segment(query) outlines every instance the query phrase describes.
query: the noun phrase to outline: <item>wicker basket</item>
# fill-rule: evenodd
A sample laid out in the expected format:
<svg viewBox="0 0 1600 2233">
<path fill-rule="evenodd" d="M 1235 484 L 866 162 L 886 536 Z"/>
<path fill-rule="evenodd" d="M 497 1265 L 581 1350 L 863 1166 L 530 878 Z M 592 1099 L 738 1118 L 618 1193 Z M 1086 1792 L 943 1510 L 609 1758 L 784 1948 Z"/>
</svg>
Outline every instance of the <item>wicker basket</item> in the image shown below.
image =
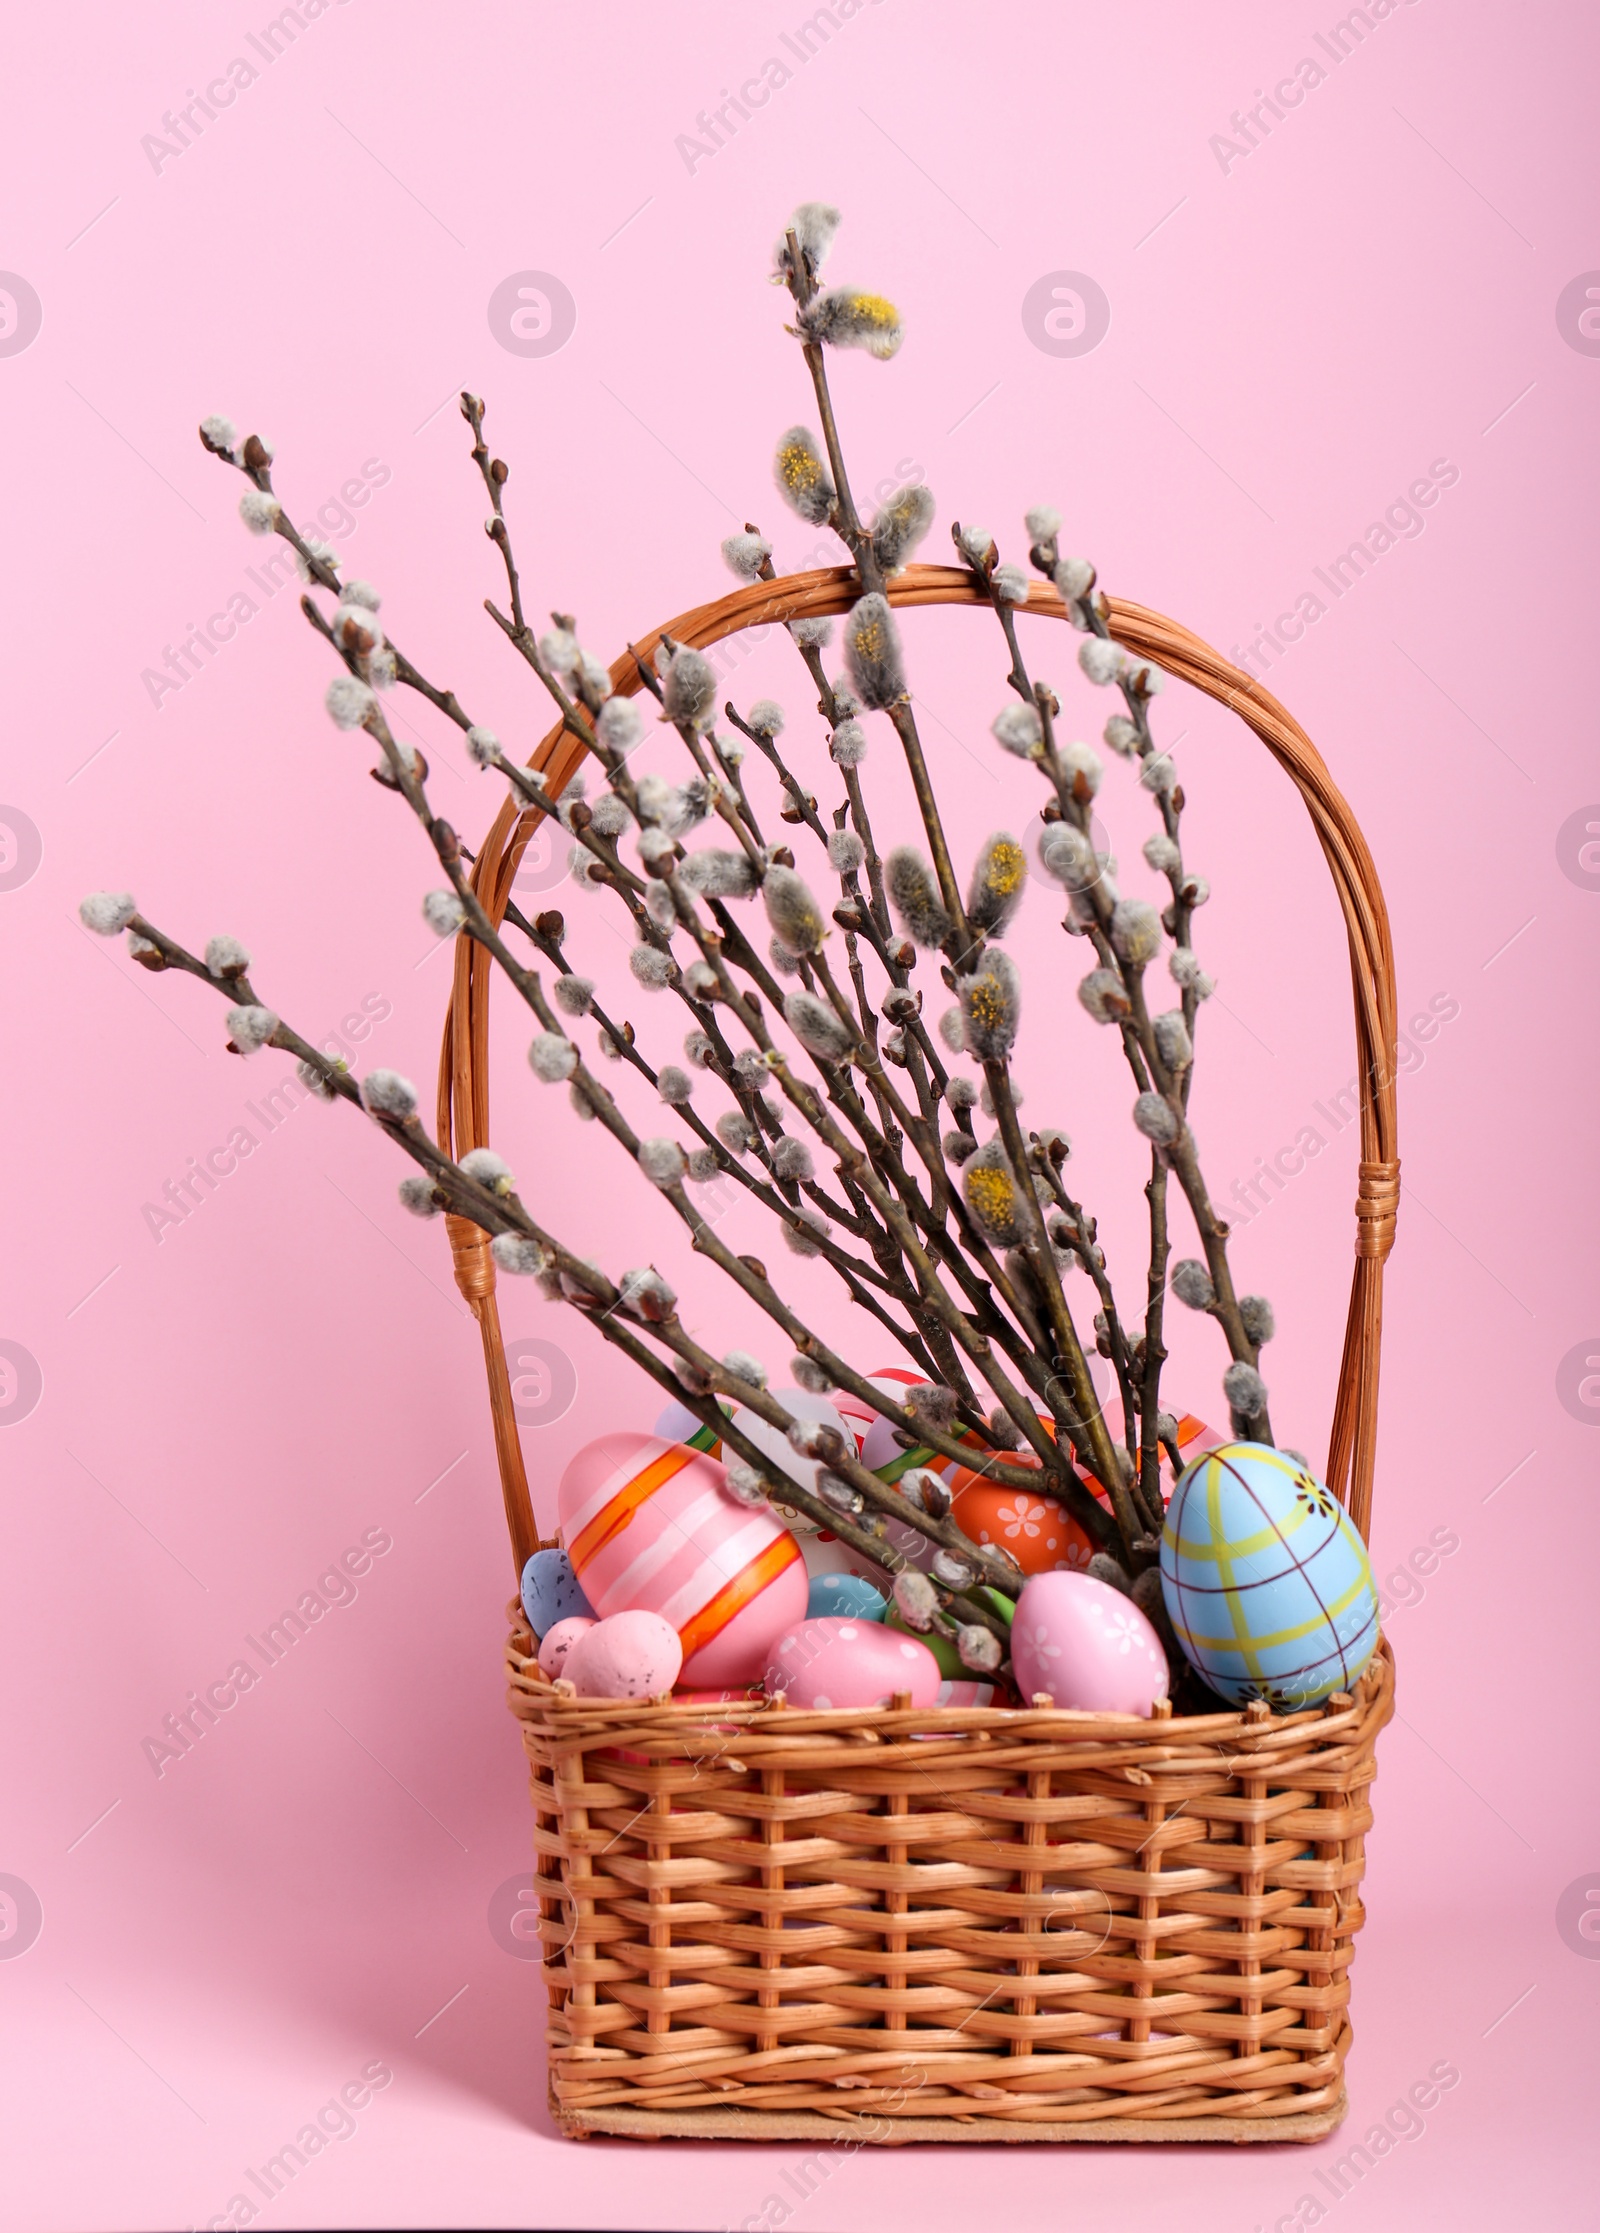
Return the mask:
<svg viewBox="0 0 1600 2233">
<path fill-rule="evenodd" d="M 1343 2116 L 1349 1989 L 1377 1734 L 1393 1711 L 1393 1661 L 1383 1644 L 1356 1689 L 1311 1712 L 1144 1719 L 1034 1710 L 891 1707 L 870 1719 L 763 1704 L 615 1703 L 559 1697 L 538 1671 L 531 1634 L 513 1604 L 509 1693 L 531 1764 L 547 1986 L 551 2109 L 564 2133 L 889 2143 L 911 2140 L 1315 2140 Z M 1396 1197 L 1393 964 L 1383 900 L 1366 844 L 1314 747 L 1271 696 L 1173 621 L 1112 600 L 1112 636 L 1238 712 L 1300 787 L 1348 922 L 1362 1086 L 1356 1264 L 1326 1477 L 1366 1535 L 1373 1479 L 1383 1264 L 1392 1242 Z M 481 1326 L 506 1512 L 517 1570 L 539 1544 L 518 1440 L 485 1235 L 451 1219 L 456 1277 Z M 461 940 L 444 1042 L 438 1136 L 457 1153 L 487 1141 L 488 954 Z M 848 609 L 858 586 L 850 569 L 830 569 L 749 586 L 667 624 L 672 637 L 700 649 L 740 629 Z M 496 922 L 538 815 L 507 803 L 484 842 L 473 875 Z M 964 571 L 918 565 L 890 584 L 896 605 L 979 602 Z M 535 757 L 559 790 L 583 754 L 558 728 Z M 1035 585 L 1027 609 L 1062 620 L 1057 592 Z M 619 693 L 642 687 L 632 655 L 612 669 Z"/>
</svg>

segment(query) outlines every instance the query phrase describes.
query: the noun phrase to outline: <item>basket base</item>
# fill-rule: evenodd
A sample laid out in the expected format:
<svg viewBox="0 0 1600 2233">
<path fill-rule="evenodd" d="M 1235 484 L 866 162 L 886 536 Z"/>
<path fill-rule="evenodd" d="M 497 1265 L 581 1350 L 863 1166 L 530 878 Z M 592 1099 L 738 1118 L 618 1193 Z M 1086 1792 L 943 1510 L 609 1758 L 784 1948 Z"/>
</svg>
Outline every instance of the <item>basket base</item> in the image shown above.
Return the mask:
<svg viewBox="0 0 1600 2233">
<path fill-rule="evenodd" d="M 887 2119 L 878 2116 L 826 2115 L 809 2110 L 769 2111 L 726 2108 L 651 2110 L 614 2106 L 588 2111 L 564 2111 L 551 2104 L 552 2117 L 563 2136 L 574 2140 L 605 2136 L 648 2140 L 849 2142 L 854 2145 L 897 2146 L 935 2142 L 973 2145 L 1003 2143 L 1312 2143 L 1329 2135 L 1343 2120 L 1349 2103 L 1343 2087 L 1333 2103 L 1309 2113 L 1254 2118 L 1207 2114 L 1184 2118 L 1105 2118 L 1094 2120 L 1021 2122 L 999 2117 Z"/>
</svg>

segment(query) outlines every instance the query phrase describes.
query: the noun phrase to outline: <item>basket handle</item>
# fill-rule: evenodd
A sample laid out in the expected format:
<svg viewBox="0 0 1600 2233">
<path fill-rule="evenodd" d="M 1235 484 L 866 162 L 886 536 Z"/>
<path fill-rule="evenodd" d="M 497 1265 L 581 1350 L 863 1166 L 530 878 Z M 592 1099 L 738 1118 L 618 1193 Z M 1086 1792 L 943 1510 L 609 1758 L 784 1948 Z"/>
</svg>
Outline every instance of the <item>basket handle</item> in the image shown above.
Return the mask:
<svg viewBox="0 0 1600 2233">
<path fill-rule="evenodd" d="M 1361 1157 L 1356 1205 L 1355 1264 L 1326 1476 L 1365 1539 L 1370 1525 L 1378 1406 L 1383 1266 L 1392 1245 L 1399 1188 L 1395 1094 L 1396 997 L 1392 946 L 1385 904 L 1371 855 L 1354 817 L 1311 741 L 1272 695 L 1180 624 L 1131 602 L 1109 599 L 1109 629 L 1116 642 L 1196 687 L 1243 718 L 1293 780 L 1303 797 L 1335 884 L 1348 932 L 1360 1068 Z M 488 1017 L 493 962 L 484 948 L 467 938 L 457 940 L 452 994 L 442 1042 L 437 1138 L 455 1156 L 489 1140 Z M 539 1541 L 513 1408 L 487 1236 L 468 1220 L 448 1218 L 457 1282 L 480 1324 L 506 1515 L 518 1573 Z M 847 611 L 860 592 L 855 571 L 842 566 L 751 584 L 680 616 L 641 641 L 641 651 L 653 652 L 664 633 L 699 650 L 740 631 Z M 503 803 L 474 863 L 473 885 L 492 922 L 502 922 L 521 855 L 543 816 L 511 796 Z M 887 593 L 894 606 L 985 604 L 967 571 L 917 564 L 891 580 Z M 558 723 L 543 739 L 531 762 L 555 795 L 568 783 L 588 749 Z M 1051 585 L 1032 584 L 1025 609 L 1038 617 L 1065 620 L 1065 604 Z M 614 690 L 627 697 L 643 687 L 635 657 L 629 652 L 611 666 Z"/>
</svg>

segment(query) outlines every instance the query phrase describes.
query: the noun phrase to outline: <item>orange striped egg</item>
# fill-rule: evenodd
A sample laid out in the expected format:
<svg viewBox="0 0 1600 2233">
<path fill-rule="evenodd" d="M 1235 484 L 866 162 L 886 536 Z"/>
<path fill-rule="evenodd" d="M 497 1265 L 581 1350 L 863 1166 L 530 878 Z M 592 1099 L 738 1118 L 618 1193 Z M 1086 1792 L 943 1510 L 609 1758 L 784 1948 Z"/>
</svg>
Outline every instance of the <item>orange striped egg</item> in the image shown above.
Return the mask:
<svg viewBox="0 0 1600 2233">
<path fill-rule="evenodd" d="M 680 1681 L 693 1688 L 719 1688 L 761 1680 L 776 1636 L 804 1618 L 809 1582 L 799 1545 L 768 1507 L 745 1507 L 728 1493 L 724 1468 L 700 1451 L 635 1431 L 619 1431 L 599 1437 L 577 1453 L 560 1479 L 559 1510 L 563 1543 L 591 1604 L 602 1617 L 633 1608 L 658 1612 L 678 1630 L 684 1653 Z"/>
</svg>

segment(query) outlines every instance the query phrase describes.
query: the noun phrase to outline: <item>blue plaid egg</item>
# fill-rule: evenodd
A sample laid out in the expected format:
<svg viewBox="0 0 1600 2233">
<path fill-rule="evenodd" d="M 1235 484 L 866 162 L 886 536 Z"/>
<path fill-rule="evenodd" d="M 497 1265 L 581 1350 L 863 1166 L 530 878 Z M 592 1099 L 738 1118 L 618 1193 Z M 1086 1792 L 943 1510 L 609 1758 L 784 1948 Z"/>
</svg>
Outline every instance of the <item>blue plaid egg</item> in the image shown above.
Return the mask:
<svg viewBox="0 0 1600 2233">
<path fill-rule="evenodd" d="M 1377 1596 L 1365 1545 L 1337 1498 L 1294 1457 L 1259 1443 L 1228 1443 L 1203 1455 L 1184 1471 L 1172 1496 L 1162 1534 L 1160 1568 L 1164 1602 L 1184 1655 L 1206 1683 L 1234 1705 L 1260 1699 L 1285 1712 L 1313 1706 L 1356 1682 L 1379 1640 Z"/>
</svg>

